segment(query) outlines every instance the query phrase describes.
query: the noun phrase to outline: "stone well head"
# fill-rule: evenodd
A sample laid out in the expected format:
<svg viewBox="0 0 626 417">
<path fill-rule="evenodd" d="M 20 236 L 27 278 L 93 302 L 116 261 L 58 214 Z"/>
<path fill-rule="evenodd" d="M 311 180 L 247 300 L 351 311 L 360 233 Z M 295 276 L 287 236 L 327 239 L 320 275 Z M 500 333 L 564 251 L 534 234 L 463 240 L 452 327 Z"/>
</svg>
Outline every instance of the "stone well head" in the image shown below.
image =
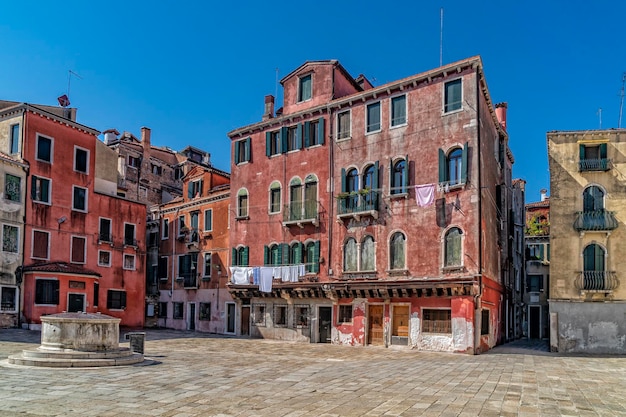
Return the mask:
<svg viewBox="0 0 626 417">
<path fill-rule="evenodd" d="M 60 313 L 41 317 L 42 326 L 41 343 L 40 349 L 59 350 L 73 350 L 91 352 L 98 352 L 119 350 L 119 324 L 121 319 L 102 314 L 84 313 Z"/>
</svg>

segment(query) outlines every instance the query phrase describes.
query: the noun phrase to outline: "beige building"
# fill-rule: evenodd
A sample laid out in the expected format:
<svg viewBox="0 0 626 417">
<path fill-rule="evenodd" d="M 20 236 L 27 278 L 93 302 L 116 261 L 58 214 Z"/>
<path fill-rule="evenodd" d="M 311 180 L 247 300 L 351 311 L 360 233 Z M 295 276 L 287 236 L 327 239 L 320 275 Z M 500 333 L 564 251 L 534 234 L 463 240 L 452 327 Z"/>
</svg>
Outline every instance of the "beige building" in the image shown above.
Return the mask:
<svg viewBox="0 0 626 417">
<path fill-rule="evenodd" d="M 551 186 L 550 209 L 550 245 L 551 249 L 549 306 L 550 310 L 550 342 L 552 350 L 563 352 L 626 353 L 626 289 L 624 285 L 626 269 L 626 150 L 626 129 L 575 131 L 555 131 L 547 134 Z"/>
</svg>

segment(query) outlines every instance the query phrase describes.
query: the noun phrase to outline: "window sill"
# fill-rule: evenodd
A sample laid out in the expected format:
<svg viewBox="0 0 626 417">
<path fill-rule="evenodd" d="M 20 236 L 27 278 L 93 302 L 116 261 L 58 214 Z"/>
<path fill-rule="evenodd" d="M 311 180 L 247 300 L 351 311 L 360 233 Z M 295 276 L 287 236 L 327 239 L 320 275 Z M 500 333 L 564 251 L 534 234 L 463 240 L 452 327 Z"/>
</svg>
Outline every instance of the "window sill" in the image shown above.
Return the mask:
<svg viewBox="0 0 626 417">
<path fill-rule="evenodd" d="M 408 126 L 408 123 L 406 122 L 401 124 L 395 125 L 390 125 L 389 129 L 392 130 L 398 128 L 400 128 Z"/>
<path fill-rule="evenodd" d="M 202 281 L 207 282 L 211 280 L 211 277 L 209 276 L 205 276 L 201 278 Z"/>
<path fill-rule="evenodd" d="M 350 135 L 345 137 L 339 138 L 338 139 L 337 137 L 336 142 L 339 143 L 351 140 L 352 138 L 352 136 Z"/>
<path fill-rule="evenodd" d="M 158 281 L 163 282 L 167 282 L 169 279 L 166 277 L 162 278 L 164 277 L 158 279 L 160 280 Z"/>
<path fill-rule="evenodd" d="M 315 148 L 322 147 L 322 144 L 318 143 L 314 143 L 316 144 L 310 144 L 309 146 L 305 146 L 304 149 L 310 149 Z"/>
<path fill-rule="evenodd" d="M 442 267 L 442 271 L 445 273 L 447 273 L 460 272 L 465 270 L 465 267 L 462 265 L 458 266 L 446 266 Z"/>
<path fill-rule="evenodd" d="M 463 111 L 463 107 L 461 105 L 461 108 L 452 110 L 446 112 L 444 109 L 442 112 L 442 116 L 445 116 L 454 114 L 459 113 Z"/>
<path fill-rule="evenodd" d="M 443 182 L 438 184 L 438 191 L 443 191 L 441 192 L 447 193 L 457 191 L 464 189 L 467 184 L 467 180 L 466 182 L 456 183 L 458 184 L 451 185 L 447 182 Z"/>
<path fill-rule="evenodd" d="M 402 276 L 400 275 L 408 276 L 409 274 L 409 270 L 407 269 L 392 269 L 384 271 L 390 276 Z"/>
<path fill-rule="evenodd" d="M 250 217 L 248 216 L 236 216 L 235 219 L 236 220 L 238 221 L 243 220 L 249 220 Z"/>
<path fill-rule="evenodd" d="M 378 129 L 378 130 L 367 131 L 365 132 L 365 136 L 376 134 L 382 132 L 382 129 Z"/>
<path fill-rule="evenodd" d="M 110 268 L 111 266 L 111 264 L 98 264 L 99 267 L 105 267 Z"/>
<path fill-rule="evenodd" d="M 35 203 L 36 203 L 44 205 L 51 206 L 51 203 L 50 202 L 35 200 L 32 201 Z"/>
<path fill-rule="evenodd" d="M 238 162 L 234 165 L 239 166 L 245 165 L 249 163 L 249 161 L 240 161 L 242 162 Z"/>
<path fill-rule="evenodd" d="M 408 192 L 404 192 L 406 193 L 401 193 L 389 194 L 389 199 L 393 200 L 396 199 L 408 199 L 409 195 Z"/>
</svg>

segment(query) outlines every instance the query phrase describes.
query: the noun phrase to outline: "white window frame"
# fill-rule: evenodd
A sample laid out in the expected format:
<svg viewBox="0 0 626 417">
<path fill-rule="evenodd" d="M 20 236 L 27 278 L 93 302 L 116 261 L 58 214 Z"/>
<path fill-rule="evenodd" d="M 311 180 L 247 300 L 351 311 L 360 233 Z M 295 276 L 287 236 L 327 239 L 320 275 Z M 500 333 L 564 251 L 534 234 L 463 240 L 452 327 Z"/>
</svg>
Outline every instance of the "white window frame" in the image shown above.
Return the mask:
<svg viewBox="0 0 626 417">
<path fill-rule="evenodd" d="M 102 234 L 103 230 L 100 230 L 102 220 L 108 220 L 109 222 L 109 230 L 105 232 L 107 233 L 111 240 L 109 242 L 113 242 L 112 229 L 113 222 L 111 218 L 108 218 L 100 216 L 98 220 L 98 229 L 99 227 L 98 234 L 99 240 L 101 240 L 100 238 Z"/>
<path fill-rule="evenodd" d="M 1 297 L 3 289 L 6 288 L 10 288 L 15 289 L 14 308 L 13 310 L 0 310 L 0 314 L 4 313 L 9 314 L 18 312 L 18 308 L 20 297 L 20 291 L 19 287 L 15 286 L 7 285 L 0 285 L 0 297 Z"/>
<path fill-rule="evenodd" d="M 50 178 L 37 175 L 34 175 L 33 178 L 35 177 L 39 180 L 47 180 L 49 185 L 48 186 L 48 201 L 38 200 L 33 199 L 33 202 L 40 204 L 51 205 L 52 199 L 52 179 Z M 32 194 L 32 183 L 33 179 L 31 179 L 31 196 Z"/>
<path fill-rule="evenodd" d="M 87 175 L 89 174 L 90 162 L 90 151 L 87 149 L 82 147 L 76 146 L 74 146 L 74 153 L 73 168 L 75 172 Z M 81 171 L 77 169 L 77 157 L 78 151 L 84 151 L 86 154 L 86 171 Z"/>
<path fill-rule="evenodd" d="M 364 125 L 365 129 L 365 135 L 368 135 L 378 133 L 382 131 L 382 104 L 380 100 L 378 101 L 371 102 L 365 105 L 365 115 L 364 119 L 365 121 Z M 379 128 L 376 130 L 368 131 L 369 125 L 369 107 L 378 104 L 379 112 Z"/>
<path fill-rule="evenodd" d="M 405 92 L 404 94 L 398 94 L 389 98 L 389 128 L 392 129 L 405 126 L 408 124 L 408 96 Z M 404 96 L 405 102 L 405 108 L 404 123 L 393 124 L 393 100 Z"/>
<path fill-rule="evenodd" d="M 463 93 L 463 77 L 459 77 L 452 79 L 448 80 L 443 83 L 442 106 L 442 114 L 445 115 L 453 114 L 458 112 L 463 111 L 464 94 Z M 459 79 L 461 83 L 461 101 L 460 108 L 452 110 L 446 111 L 446 86 L 450 83 L 458 81 Z"/>
<path fill-rule="evenodd" d="M 83 213 L 87 213 L 88 211 L 88 196 L 89 198 L 88 188 L 83 187 L 75 185 L 73 185 L 72 188 L 72 211 L 82 212 Z M 85 205 L 84 209 L 82 209 L 76 208 L 74 198 L 75 189 L 80 189 L 84 190 L 85 196 Z"/>
<path fill-rule="evenodd" d="M 97 263 L 98 261 L 98 266 L 105 267 L 111 267 L 111 251 L 99 250 L 98 251 L 98 258 Z M 101 253 L 108 253 L 109 255 L 109 260 L 108 264 L 104 263 L 101 263 L 100 258 Z"/>
<path fill-rule="evenodd" d="M 15 124 L 10 124 L 9 129 L 9 140 L 8 142 L 9 148 L 7 153 L 10 155 L 16 155 L 20 154 L 21 146 L 21 128 L 20 123 L 13 123 Z M 16 142 L 17 152 L 12 152 L 12 145 L 14 141 Z M 14 131 L 14 127 L 18 125 L 17 132 L 17 137 L 14 137 L 13 133 Z"/>
<path fill-rule="evenodd" d="M 40 304 L 36 303 L 36 294 L 37 282 L 38 280 L 55 281 L 59 281 L 58 278 L 54 277 L 37 277 L 36 275 L 35 280 L 35 295 L 33 298 L 33 304 L 39 306 L 60 306 L 61 304 L 61 300 L 60 293 L 58 299 L 58 304 L 52 304 L 44 303 Z M 60 291 L 60 282 L 59 284 L 59 293 Z"/>
<path fill-rule="evenodd" d="M 136 243 L 136 239 L 137 227 L 136 223 L 124 222 L 123 237 L 123 242 L 125 246 L 132 246 L 134 245 L 127 244 L 126 241 L 126 226 L 128 225 L 132 225 L 133 227 L 133 232 L 132 241 Z"/>
<path fill-rule="evenodd" d="M 465 267 L 465 259 L 464 254 L 465 236 L 466 234 L 464 229 L 460 225 L 456 224 L 452 224 L 445 228 L 442 232 L 440 239 L 441 256 L 440 263 L 442 270 L 456 270 L 461 269 Z M 461 233 L 460 234 L 460 265 L 454 265 L 446 266 L 446 237 L 449 231 L 454 228 L 459 229 Z"/>
<path fill-rule="evenodd" d="M 51 244 L 50 236 L 50 232 L 43 230 L 34 229 L 32 230 L 31 241 L 31 257 L 32 259 L 43 260 L 49 260 L 50 258 L 50 242 Z M 47 248 L 46 257 L 42 258 L 34 256 L 34 247 L 35 243 L 34 234 L 36 232 L 43 233 L 47 234 L 48 238 L 47 241 Z"/>
<path fill-rule="evenodd" d="M 169 230 L 169 218 L 164 218 L 162 224 L 162 230 L 161 239 L 164 240 L 168 240 L 169 238 L 170 231 Z"/>
<path fill-rule="evenodd" d="M 166 262 L 165 271 L 166 271 L 166 275 L 165 277 L 159 276 L 159 270 L 158 266 L 159 264 L 157 262 L 157 278 L 161 281 L 167 281 L 169 278 L 169 256 L 166 256 L 160 255 L 158 259 L 158 261 L 159 263 L 161 259 L 164 258 Z"/>
<path fill-rule="evenodd" d="M 298 76 L 298 84 L 297 99 L 297 103 L 303 103 L 312 100 L 313 96 L 312 91 L 313 93 L 313 72 L 309 72 L 309 73 Z M 310 79 L 310 97 L 306 98 L 302 98 L 302 80 L 307 77 L 311 78 Z"/>
<path fill-rule="evenodd" d="M 19 254 L 20 252 L 20 228 L 21 227 L 6 223 L 2 223 L 2 234 L 1 238 L 4 243 L 4 226 L 6 226 L 14 228 L 17 230 L 17 240 L 16 245 L 17 247 L 15 252 L 7 251 L 6 252 L 7 253 L 12 253 Z M 1 251 L 5 253 L 4 248 L 0 247 Z"/>
<path fill-rule="evenodd" d="M 203 260 L 202 267 L 202 277 L 205 278 L 209 278 L 212 276 L 213 262 L 213 252 L 207 252 L 203 254 L 202 262 Z M 208 255 L 210 258 L 210 265 L 209 270 L 207 275 L 206 273 L 206 259 Z"/>
<path fill-rule="evenodd" d="M 273 214 L 271 215 L 277 214 L 282 212 L 282 203 L 283 205 L 282 197 L 282 184 L 278 181 L 271 181 L 268 191 L 268 214 Z M 272 211 L 272 194 L 274 190 L 279 190 L 279 194 L 278 211 Z"/>
<path fill-rule="evenodd" d="M 123 253 L 123 260 L 122 265 L 124 270 L 135 270 L 136 268 L 136 258 L 134 254 Z M 132 267 L 130 267 L 130 268 L 126 266 L 126 260 L 127 258 L 132 259 Z"/>
<path fill-rule="evenodd" d="M 336 120 L 336 141 L 342 141 L 351 139 L 352 129 L 352 109 L 346 109 L 348 110 L 341 111 L 337 113 Z M 339 115 L 344 114 L 344 113 L 348 113 L 349 114 L 350 122 L 349 126 L 348 135 L 344 137 L 339 137 L 340 133 L 339 126 L 340 126 L 339 119 Z"/>
<path fill-rule="evenodd" d="M 213 231 L 213 209 L 206 209 L 203 214 L 204 214 L 203 220 L 204 226 L 203 224 L 204 229 L 202 229 L 206 232 L 210 232 Z M 210 217 L 211 223 L 207 229 L 206 219 L 207 213 L 208 212 L 212 213 L 210 215 Z"/>
<path fill-rule="evenodd" d="M 70 238 L 70 263 L 75 264 L 83 265 L 87 263 L 87 238 L 83 236 L 73 235 Z M 75 238 L 84 240 L 83 253 L 83 262 L 80 262 L 76 261 L 72 258 L 73 252 L 73 248 L 74 240 Z"/>
<path fill-rule="evenodd" d="M 37 161 L 46 163 L 53 164 L 54 146 L 54 138 L 53 138 L 49 136 L 38 133 L 36 133 L 35 159 Z M 40 137 L 41 138 L 49 139 L 51 141 L 50 150 L 50 160 L 48 161 L 37 158 L 38 154 L 39 142 Z"/>
</svg>

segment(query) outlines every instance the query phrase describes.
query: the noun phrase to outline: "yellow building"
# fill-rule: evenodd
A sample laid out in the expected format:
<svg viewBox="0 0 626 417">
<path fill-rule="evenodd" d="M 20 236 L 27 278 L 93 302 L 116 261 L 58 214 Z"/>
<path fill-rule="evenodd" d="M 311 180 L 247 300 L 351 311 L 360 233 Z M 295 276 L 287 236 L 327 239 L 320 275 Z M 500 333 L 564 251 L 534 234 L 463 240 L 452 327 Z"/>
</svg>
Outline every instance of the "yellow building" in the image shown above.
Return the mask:
<svg viewBox="0 0 626 417">
<path fill-rule="evenodd" d="M 547 134 L 551 189 L 550 206 L 550 241 L 551 251 L 549 295 L 550 319 L 550 347 L 561 352 L 626 353 L 626 224 L 626 129 L 610 130 L 571 131 L 555 131 Z"/>
</svg>

